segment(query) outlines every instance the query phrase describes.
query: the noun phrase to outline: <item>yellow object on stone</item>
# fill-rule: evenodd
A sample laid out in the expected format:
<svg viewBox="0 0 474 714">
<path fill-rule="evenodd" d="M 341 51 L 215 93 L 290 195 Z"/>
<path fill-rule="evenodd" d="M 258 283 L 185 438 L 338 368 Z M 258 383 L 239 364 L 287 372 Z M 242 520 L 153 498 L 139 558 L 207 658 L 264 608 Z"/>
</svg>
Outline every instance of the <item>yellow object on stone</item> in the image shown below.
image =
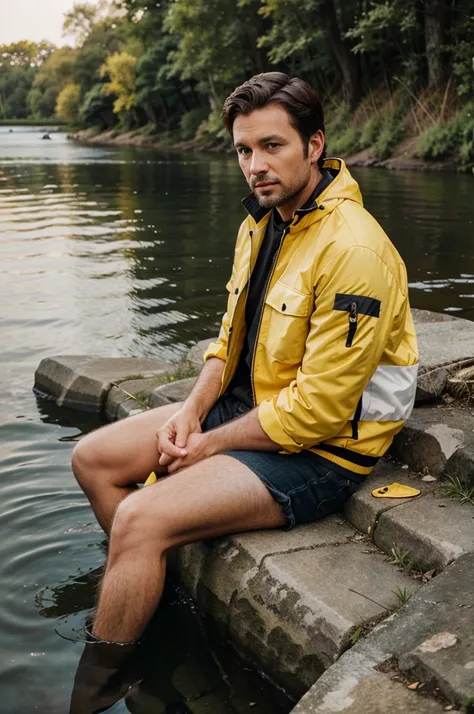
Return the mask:
<svg viewBox="0 0 474 714">
<path fill-rule="evenodd" d="M 408 498 L 418 496 L 421 494 L 421 490 L 395 482 L 392 484 L 378 488 L 372 491 L 372 496 L 379 498 Z"/>
<path fill-rule="evenodd" d="M 145 480 L 144 486 L 146 486 L 150 485 L 154 483 L 158 480 L 156 475 L 154 471 L 150 473 L 150 474 L 146 481 Z"/>
</svg>

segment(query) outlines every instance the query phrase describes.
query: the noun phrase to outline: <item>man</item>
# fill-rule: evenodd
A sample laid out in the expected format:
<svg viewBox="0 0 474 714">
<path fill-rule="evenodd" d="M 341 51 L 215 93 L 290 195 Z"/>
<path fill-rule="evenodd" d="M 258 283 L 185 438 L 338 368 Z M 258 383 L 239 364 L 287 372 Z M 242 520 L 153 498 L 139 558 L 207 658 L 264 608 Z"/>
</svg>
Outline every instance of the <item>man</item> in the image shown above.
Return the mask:
<svg viewBox="0 0 474 714">
<path fill-rule="evenodd" d="M 410 413 L 414 399 L 418 358 L 403 261 L 374 218 L 363 207 L 359 188 L 340 159 L 324 160 L 324 116 L 316 92 L 303 81 L 277 72 L 255 76 L 233 92 L 224 104 L 222 117 L 235 145 L 241 170 L 254 194 L 243 202 L 249 214 L 238 234 L 227 305 L 218 340 L 207 349 L 204 367 L 190 396 L 181 404 L 159 408 L 93 432 L 75 446 L 73 470 L 105 532 L 110 533 L 109 555 L 92 632 L 100 640 L 128 643 L 138 639 L 159 603 L 165 575 L 166 554 L 171 548 L 197 540 L 252 529 L 291 527 L 339 510 L 384 453 Z M 153 470 L 171 475 L 144 489 L 136 489 Z"/>
</svg>

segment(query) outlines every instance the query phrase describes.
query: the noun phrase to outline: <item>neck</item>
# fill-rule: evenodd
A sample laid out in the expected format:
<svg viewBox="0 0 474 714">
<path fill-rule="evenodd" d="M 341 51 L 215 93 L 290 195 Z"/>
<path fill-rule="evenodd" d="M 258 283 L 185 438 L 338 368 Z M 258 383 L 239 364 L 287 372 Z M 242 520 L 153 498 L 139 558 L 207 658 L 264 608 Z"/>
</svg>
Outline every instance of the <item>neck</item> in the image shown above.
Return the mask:
<svg viewBox="0 0 474 714">
<path fill-rule="evenodd" d="M 283 221 L 290 221 L 295 211 L 303 206 L 308 200 L 323 177 L 317 165 L 316 165 L 308 183 L 299 193 L 286 203 L 277 207 L 277 209 Z"/>
</svg>

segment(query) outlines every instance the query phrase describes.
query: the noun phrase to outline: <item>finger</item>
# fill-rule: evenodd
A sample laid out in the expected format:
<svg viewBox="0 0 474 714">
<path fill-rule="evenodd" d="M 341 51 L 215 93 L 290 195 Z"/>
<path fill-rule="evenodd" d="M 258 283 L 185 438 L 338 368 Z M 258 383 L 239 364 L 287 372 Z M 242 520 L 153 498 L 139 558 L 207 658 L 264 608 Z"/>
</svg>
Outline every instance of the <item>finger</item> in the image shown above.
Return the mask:
<svg viewBox="0 0 474 714">
<path fill-rule="evenodd" d="M 168 466 L 173 460 L 173 458 L 167 454 L 163 453 L 160 456 L 159 461 L 159 465 L 164 466 Z"/>
<path fill-rule="evenodd" d="M 178 447 L 174 444 L 168 439 L 160 435 L 158 442 L 158 451 L 162 453 L 172 457 L 173 459 L 181 457 L 186 455 L 186 450 Z"/>
<path fill-rule="evenodd" d="M 186 428 L 182 428 L 184 429 L 179 430 L 177 434 L 175 443 L 178 448 L 184 448 L 186 444 L 189 433 L 189 430 Z"/>
<path fill-rule="evenodd" d="M 183 463 L 184 459 L 178 458 L 173 461 L 168 467 L 168 474 L 172 474 L 183 468 L 184 464 Z"/>
</svg>

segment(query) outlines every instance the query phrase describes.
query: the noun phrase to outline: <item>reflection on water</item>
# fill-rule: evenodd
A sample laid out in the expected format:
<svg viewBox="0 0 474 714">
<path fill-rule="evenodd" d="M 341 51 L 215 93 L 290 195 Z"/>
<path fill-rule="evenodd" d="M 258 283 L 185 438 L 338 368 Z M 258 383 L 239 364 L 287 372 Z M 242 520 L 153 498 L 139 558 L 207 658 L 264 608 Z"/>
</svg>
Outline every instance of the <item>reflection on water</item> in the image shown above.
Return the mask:
<svg viewBox="0 0 474 714">
<path fill-rule="evenodd" d="M 237 228 L 245 213 L 238 203 L 247 190 L 233 156 L 175 155 L 70 145 L 62 134 L 53 134 L 51 142 L 42 142 L 38 133 L 16 127 L 12 134 L 0 126 L 0 321 L 2 350 L 0 356 L 0 454 L 1 494 L 0 527 L 7 536 L 0 540 L 0 709 L 11 714 L 30 712 L 57 714 L 67 711 L 82 646 L 59 637 L 54 628 L 81 622 L 91 605 L 104 552 L 103 537 L 84 498 L 70 475 L 70 454 L 75 441 L 96 422 L 37 399 L 31 392 L 34 370 L 43 357 L 59 354 L 137 355 L 176 360 L 194 341 L 217 334 Z M 382 223 L 407 262 L 413 305 L 474 318 L 474 277 L 472 176 L 408 173 L 356 169 L 368 207 Z M 187 602 L 172 591 L 158 618 L 157 646 L 151 658 L 152 672 L 113 712 L 247 712 L 249 702 L 257 701 L 258 711 L 283 712 L 292 708 L 249 672 L 203 628 Z"/>
</svg>

